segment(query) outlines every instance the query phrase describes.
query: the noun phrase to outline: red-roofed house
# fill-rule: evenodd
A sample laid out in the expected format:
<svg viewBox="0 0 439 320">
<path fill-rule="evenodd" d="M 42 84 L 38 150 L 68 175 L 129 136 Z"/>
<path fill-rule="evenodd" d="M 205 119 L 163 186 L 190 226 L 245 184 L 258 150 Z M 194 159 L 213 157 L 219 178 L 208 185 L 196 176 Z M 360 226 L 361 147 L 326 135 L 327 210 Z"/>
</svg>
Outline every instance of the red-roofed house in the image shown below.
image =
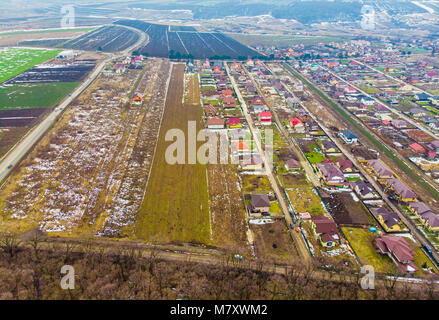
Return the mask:
<svg viewBox="0 0 439 320">
<path fill-rule="evenodd" d="M 305 127 L 302 121 L 297 118 L 292 118 L 289 120 L 290 126 L 295 131 L 299 133 L 304 133 L 305 131 Z"/>
<path fill-rule="evenodd" d="M 414 143 L 409 146 L 413 151 L 415 151 L 417 153 L 422 154 L 426 152 L 425 148 L 421 146 L 421 145 L 417 143 Z"/>
<path fill-rule="evenodd" d="M 259 113 L 259 120 L 262 125 L 271 125 L 272 123 L 272 117 L 271 112 L 265 111 Z"/>
<path fill-rule="evenodd" d="M 229 126 L 229 128 L 242 128 L 241 121 L 240 123 L 240 118 L 229 118 L 228 122 Z"/>
<path fill-rule="evenodd" d="M 398 267 L 401 270 L 408 273 L 415 273 L 418 269 L 414 263 L 414 253 L 407 242 L 403 237 L 386 235 L 381 236 L 376 239 L 376 244 L 379 250 L 383 254 L 387 254 L 394 262 Z"/>
</svg>

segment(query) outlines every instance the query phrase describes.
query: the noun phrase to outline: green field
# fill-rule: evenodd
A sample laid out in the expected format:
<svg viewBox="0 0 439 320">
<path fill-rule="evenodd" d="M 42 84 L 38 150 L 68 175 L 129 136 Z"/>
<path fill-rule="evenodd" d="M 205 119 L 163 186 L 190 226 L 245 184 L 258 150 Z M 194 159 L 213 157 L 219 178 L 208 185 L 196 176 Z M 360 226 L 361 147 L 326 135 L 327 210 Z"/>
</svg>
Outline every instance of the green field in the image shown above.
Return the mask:
<svg viewBox="0 0 439 320">
<path fill-rule="evenodd" d="M 48 108 L 52 107 L 58 103 L 77 87 L 78 82 L 68 82 L 66 83 L 52 83 L 30 84 L 3 86 L 0 87 L 0 110 L 12 110 L 22 108 Z"/>
<path fill-rule="evenodd" d="M 57 56 L 61 52 L 58 50 L 30 49 L 13 48 L 9 48 L 5 50 L 0 50 L 0 84 L 7 80 L 31 68 L 36 65 L 44 62 Z"/>
</svg>

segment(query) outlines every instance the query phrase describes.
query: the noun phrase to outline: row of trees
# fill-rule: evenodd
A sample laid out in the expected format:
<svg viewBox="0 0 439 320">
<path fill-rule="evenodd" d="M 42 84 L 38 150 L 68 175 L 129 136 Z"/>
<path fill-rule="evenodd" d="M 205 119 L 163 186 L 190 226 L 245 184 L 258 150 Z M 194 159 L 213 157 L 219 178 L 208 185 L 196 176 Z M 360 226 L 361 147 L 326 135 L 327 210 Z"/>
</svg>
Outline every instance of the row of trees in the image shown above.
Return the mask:
<svg viewBox="0 0 439 320">
<path fill-rule="evenodd" d="M 213 265 L 170 261 L 161 258 L 158 251 L 146 253 L 136 249 L 123 248 L 120 243 L 108 247 L 94 245 L 91 239 L 80 244 L 43 242 L 36 234 L 26 241 L 20 241 L 10 236 L 5 236 L 0 239 L 0 299 L 175 299 L 179 298 L 190 299 L 438 299 L 433 285 L 428 284 L 415 290 L 409 286 L 397 286 L 395 280 L 389 279 L 376 286 L 375 290 L 362 290 L 359 285 L 361 276 L 332 279 L 329 273 L 327 277 L 316 277 L 316 268 L 296 263 L 284 274 L 277 274 L 262 268 L 262 263 L 254 263 L 255 268 L 251 269 L 245 266 L 245 260 L 239 264 L 230 256 L 226 256 L 223 261 Z M 65 265 L 72 265 L 75 271 L 75 290 L 65 290 L 60 287 L 61 269 Z"/>
</svg>

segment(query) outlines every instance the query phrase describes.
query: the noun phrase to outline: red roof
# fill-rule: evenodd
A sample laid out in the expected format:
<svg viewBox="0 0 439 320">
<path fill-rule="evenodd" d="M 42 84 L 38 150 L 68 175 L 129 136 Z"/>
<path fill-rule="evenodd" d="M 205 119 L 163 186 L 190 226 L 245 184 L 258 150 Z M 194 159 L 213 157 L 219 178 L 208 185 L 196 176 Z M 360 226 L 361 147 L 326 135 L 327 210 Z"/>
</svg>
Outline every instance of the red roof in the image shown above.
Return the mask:
<svg viewBox="0 0 439 320">
<path fill-rule="evenodd" d="M 271 120 L 271 112 L 265 111 L 264 112 L 260 112 L 259 115 L 260 118 L 270 118 Z"/>
<path fill-rule="evenodd" d="M 416 152 L 422 153 L 425 152 L 424 146 L 423 148 L 420 144 L 416 143 L 414 143 L 409 146 L 409 147 L 415 151 Z"/>
<path fill-rule="evenodd" d="M 294 125 L 292 126 L 303 125 L 303 122 L 297 118 L 291 118 L 290 120 L 290 124 Z"/>
<path fill-rule="evenodd" d="M 229 125 L 232 126 L 239 124 L 240 124 L 240 118 L 229 118 Z"/>
</svg>

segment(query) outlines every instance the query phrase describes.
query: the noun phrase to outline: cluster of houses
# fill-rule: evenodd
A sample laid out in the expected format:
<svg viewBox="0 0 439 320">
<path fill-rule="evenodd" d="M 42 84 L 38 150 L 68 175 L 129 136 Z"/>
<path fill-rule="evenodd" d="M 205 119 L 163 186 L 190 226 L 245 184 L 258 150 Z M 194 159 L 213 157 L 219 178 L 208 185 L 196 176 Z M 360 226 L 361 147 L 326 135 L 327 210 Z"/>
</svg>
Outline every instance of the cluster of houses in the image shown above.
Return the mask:
<svg viewBox="0 0 439 320">
<path fill-rule="evenodd" d="M 375 93 L 375 98 L 362 94 L 359 90 L 324 70 L 320 68 L 314 68 L 310 63 L 302 68 L 303 72 L 310 73 L 313 81 L 325 90 L 328 94 L 359 119 L 371 130 L 422 170 L 433 178 L 439 180 L 439 154 L 437 148 L 439 141 L 435 140 L 432 136 L 416 127 L 413 123 L 404 119 L 382 103 L 375 99 L 381 99 L 390 104 L 394 103 L 394 108 L 399 108 L 402 100 L 413 107 L 408 107 L 404 114 L 419 123 L 423 123 L 427 130 L 438 133 L 436 129 L 439 125 L 439 106 L 437 102 L 437 97 L 416 91 L 413 86 L 399 84 L 395 86 L 396 81 L 390 81 L 381 73 L 372 71 L 365 66 L 353 60 L 343 64 L 339 61 L 330 64 L 328 59 L 327 64 L 331 65 L 333 70 L 351 82 L 356 83 L 358 87 L 366 86 Z M 390 87 L 385 90 L 385 84 Z"/>
<path fill-rule="evenodd" d="M 119 75 L 124 73 L 129 69 L 142 69 L 144 66 L 144 60 L 145 58 L 141 55 L 139 56 L 128 56 L 122 59 L 121 59 L 115 63 L 108 64 L 105 68 L 103 73 L 107 75 L 117 74 Z"/>
</svg>

